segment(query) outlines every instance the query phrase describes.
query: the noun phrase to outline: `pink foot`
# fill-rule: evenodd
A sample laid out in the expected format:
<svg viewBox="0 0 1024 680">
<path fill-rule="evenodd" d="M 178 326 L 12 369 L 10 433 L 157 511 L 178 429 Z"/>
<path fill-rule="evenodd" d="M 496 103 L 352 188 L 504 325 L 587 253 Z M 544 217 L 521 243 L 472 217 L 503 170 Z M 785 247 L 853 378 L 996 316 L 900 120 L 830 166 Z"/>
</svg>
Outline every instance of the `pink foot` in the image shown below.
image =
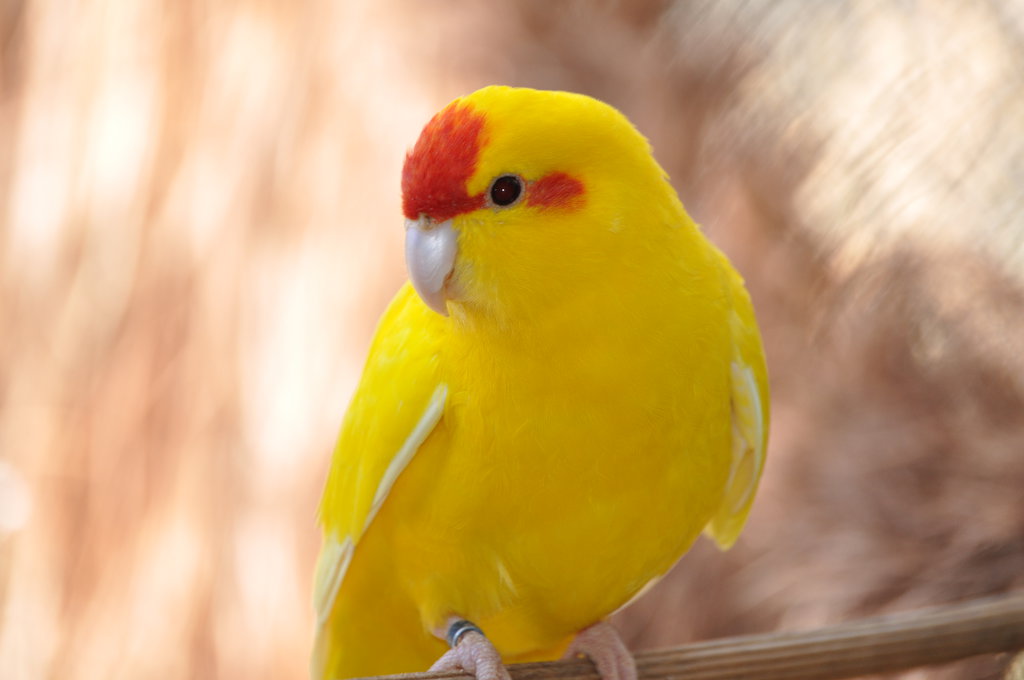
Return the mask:
<svg viewBox="0 0 1024 680">
<path fill-rule="evenodd" d="M 446 652 L 440 659 L 431 666 L 430 671 L 458 671 L 467 672 L 475 676 L 477 680 L 511 680 L 510 676 L 502 661 L 499 653 L 490 641 L 484 636 L 474 631 L 465 633 L 458 641 L 455 647 Z"/>
<path fill-rule="evenodd" d="M 622 641 L 616 630 L 606 621 L 602 621 L 579 632 L 570 645 L 563 658 L 574 658 L 580 655 L 590 658 L 603 680 L 637 680 L 637 672 L 634 659 Z"/>
</svg>

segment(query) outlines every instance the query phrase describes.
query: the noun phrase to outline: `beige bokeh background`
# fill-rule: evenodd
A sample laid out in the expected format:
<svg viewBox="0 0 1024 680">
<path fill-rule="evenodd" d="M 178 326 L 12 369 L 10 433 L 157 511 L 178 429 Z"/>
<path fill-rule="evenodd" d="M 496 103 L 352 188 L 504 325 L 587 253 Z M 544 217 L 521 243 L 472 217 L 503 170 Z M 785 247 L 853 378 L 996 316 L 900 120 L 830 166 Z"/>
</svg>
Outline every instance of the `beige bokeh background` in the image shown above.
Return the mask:
<svg viewBox="0 0 1024 680">
<path fill-rule="evenodd" d="M 656 589 L 617 620 L 635 648 L 663 645 L 714 635 L 801 627 L 1024 586 L 1024 36 L 1021 2 L 968 4 L 947 0 L 899 5 L 862 0 L 816 6 L 800 2 L 354 2 L 8 2 L 0 13 L 0 678 L 304 678 L 311 633 L 310 580 L 318 540 L 314 511 L 334 437 L 379 312 L 402 280 L 399 174 L 404 153 L 432 112 L 457 95 L 492 82 L 583 91 L 620 107 L 646 133 L 689 208 L 747 277 L 763 325 L 775 397 L 771 458 L 749 531 L 727 556 L 702 543 Z M 997 673 L 998 661 L 914 674 L 976 678 Z"/>
</svg>

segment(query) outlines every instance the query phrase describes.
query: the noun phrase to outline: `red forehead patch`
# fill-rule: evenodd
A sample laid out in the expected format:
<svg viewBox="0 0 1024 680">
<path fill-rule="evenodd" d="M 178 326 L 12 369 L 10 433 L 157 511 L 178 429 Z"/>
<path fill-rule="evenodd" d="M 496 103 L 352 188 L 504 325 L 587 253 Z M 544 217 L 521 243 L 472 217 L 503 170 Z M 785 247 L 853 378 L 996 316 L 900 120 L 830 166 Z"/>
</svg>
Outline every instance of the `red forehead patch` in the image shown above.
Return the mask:
<svg viewBox="0 0 1024 680">
<path fill-rule="evenodd" d="M 482 135 L 485 117 L 467 104 L 457 102 L 450 105 L 437 114 L 427 123 L 413 149 L 406 157 L 402 175 L 403 213 L 408 219 L 415 219 L 424 214 L 439 222 L 482 207 L 486 204 L 484 195 L 468 196 L 465 186 L 474 172 L 480 149 L 483 144 Z"/>
</svg>

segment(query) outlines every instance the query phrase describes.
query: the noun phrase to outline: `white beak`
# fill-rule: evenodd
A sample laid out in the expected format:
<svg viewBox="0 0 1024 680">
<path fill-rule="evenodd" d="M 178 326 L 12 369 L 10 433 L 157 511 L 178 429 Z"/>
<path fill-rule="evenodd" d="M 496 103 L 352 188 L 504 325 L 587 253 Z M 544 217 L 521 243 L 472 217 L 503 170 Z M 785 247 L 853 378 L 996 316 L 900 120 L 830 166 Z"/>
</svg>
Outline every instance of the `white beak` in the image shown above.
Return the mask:
<svg viewBox="0 0 1024 680">
<path fill-rule="evenodd" d="M 439 223 L 430 222 L 425 216 L 417 220 L 406 220 L 405 256 L 409 276 L 414 288 L 423 301 L 432 309 L 442 315 L 447 316 L 446 295 L 444 289 L 448 277 L 451 273 L 457 252 L 457 235 L 450 219 Z"/>
</svg>

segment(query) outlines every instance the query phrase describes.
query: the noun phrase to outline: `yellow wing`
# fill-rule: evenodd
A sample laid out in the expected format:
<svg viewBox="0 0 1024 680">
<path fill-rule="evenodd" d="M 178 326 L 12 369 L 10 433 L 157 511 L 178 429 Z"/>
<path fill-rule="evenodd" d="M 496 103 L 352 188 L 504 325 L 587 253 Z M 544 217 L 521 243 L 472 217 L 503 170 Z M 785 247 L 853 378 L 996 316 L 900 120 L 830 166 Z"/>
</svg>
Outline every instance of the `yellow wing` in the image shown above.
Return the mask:
<svg viewBox="0 0 1024 680">
<path fill-rule="evenodd" d="M 726 278 L 726 288 L 732 300 L 732 310 L 729 320 L 733 343 L 731 369 L 732 447 L 732 465 L 722 505 L 704 530 L 721 549 L 728 549 L 739 536 L 750 510 L 764 465 L 769 427 L 769 400 L 766 368 L 762 345 L 752 305 L 741 278 L 722 254 L 718 252 Z"/>
<path fill-rule="evenodd" d="M 425 307 L 408 283 L 398 293 L 381 320 L 367 359 L 362 378 L 344 419 L 319 511 L 325 539 L 316 566 L 314 592 L 318 639 L 331 612 L 355 550 L 398 477 L 442 417 L 447 391 L 438 373 L 438 348 L 441 342 L 443 318 Z"/>
</svg>

